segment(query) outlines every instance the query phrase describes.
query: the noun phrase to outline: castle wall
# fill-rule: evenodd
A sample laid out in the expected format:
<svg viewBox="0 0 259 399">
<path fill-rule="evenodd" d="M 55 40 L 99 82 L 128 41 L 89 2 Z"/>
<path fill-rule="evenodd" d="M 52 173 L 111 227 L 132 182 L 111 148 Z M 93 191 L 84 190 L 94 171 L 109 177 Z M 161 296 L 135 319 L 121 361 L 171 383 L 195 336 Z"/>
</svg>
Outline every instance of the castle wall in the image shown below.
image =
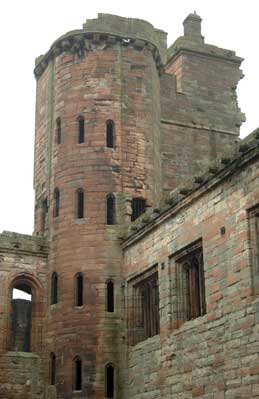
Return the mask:
<svg viewBox="0 0 259 399">
<path fill-rule="evenodd" d="M 0 288 L 1 295 L 0 314 L 0 395 L 0 399 L 29 398 L 36 399 L 45 398 L 45 388 L 49 381 L 48 370 L 49 363 L 48 355 L 45 351 L 45 323 L 47 295 L 47 249 L 45 241 L 41 238 L 34 237 L 13 233 L 5 232 L 0 235 L 0 271 L 1 275 Z M 18 285 L 30 286 L 32 292 L 31 323 L 30 334 L 28 334 L 28 317 L 23 317 L 25 302 L 28 308 L 29 301 L 16 299 L 12 301 L 12 288 Z M 19 318 L 19 329 L 16 333 L 16 337 L 14 341 L 13 321 Z M 12 302 L 18 305 L 13 309 Z M 25 334 L 23 328 L 27 329 Z"/>
<path fill-rule="evenodd" d="M 198 175 L 213 162 L 223 157 L 233 156 L 237 149 L 239 129 L 245 116 L 240 112 L 237 101 L 236 87 L 240 78 L 242 78 L 242 72 L 239 68 L 242 59 L 236 56 L 234 52 L 222 49 L 203 43 L 203 38 L 200 34 L 200 20 L 194 15 L 190 15 L 186 21 L 188 26 L 188 19 L 196 23 L 197 36 L 185 36 L 178 38 L 174 44 L 168 49 L 168 61 L 165 68 L 165 72 L 161 77 L 161 130 L 162 142 L 161 146 L 163 178 L 163 187 L 165 191 L 187 184 L 193 177 Z"/>
<path fill-rule="evenodd" d="M 123 274 L 127 282 L 127 312 L 130 324 L 132 309 L 132 286 L 137 277 L 156 265 L 159 276 L 159 292 L 160 334 L 131 346 L 129 337 L 128 362 L 128 390 L 125 397 L 138 398 L 146 397 L 169 399 L 197 397 L 204 398 L 252 398 L 258 396 L 258 296 L 255 290 L 257 286 L 257 260 L 251 255 L 255 248 L 251 235 L 250 210 L 259 203 L 258 180 L 259 182 L 258 156 L 255 155 L 254 160 L 238 162 L 232 168 L 231 174 L 224 173 L 225 178 L 220 181 L 220 175 L 212 179 L 205 187 L 193 192 L 158 220 L 150 230 L 129 239 L 124 243 L 124 259 Z M 191 253 L 192 246 L 198 242 L 203 247 L 206 307 L 206 314 L 185 322 L 179 317 L 178 308 L 181 304 L 178 289 L 178 258 L 183 251 Z"/>
</svg>

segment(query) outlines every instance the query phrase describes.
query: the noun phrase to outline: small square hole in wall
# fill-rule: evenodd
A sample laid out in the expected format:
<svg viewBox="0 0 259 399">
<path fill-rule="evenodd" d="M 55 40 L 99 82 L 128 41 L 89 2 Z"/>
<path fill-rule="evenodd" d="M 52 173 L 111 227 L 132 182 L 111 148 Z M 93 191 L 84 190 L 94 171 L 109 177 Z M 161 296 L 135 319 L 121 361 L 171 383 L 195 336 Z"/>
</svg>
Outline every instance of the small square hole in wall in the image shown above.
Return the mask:
<svg viewBox="0 0 259 399">
<path fill-rule="evenodd" d="M 221 236 L 225 235 L 226 231 L 225 225 L 224 227 L 223 225 L 220 229 L 220 232 Z"/>
</svg>

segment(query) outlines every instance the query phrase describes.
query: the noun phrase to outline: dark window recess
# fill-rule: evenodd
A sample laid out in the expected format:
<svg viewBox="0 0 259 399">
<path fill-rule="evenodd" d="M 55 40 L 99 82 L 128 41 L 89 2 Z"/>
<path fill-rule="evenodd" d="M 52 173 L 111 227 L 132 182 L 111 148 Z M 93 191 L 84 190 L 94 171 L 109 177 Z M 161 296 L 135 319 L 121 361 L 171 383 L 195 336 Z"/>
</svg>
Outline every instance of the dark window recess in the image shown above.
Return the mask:
<svg viewBox="0 0 259 399">
<path fill-rule="evenodd" d="M 80 273 L 76 275 L 76 306 L 83 306 L 83 275 Z"/>
<path fill-rule="evenodd" d="M 134 343 L 135 343 L 153 336 L 159 334 L 160 327 L 159 314 L 159 296 L 158 277 L 158 273 L 156 272 L 147 277 L 134 286 Z"/>
<path fill-rule="evenodd" d="M 56 138 L 57 144 L 61 144 L 62 133 L 61 124 L 61 119 L 60 117 L 56 119 Z"/>
<path fill-rule="evenodd" d="M 59 216 L 60 200 L 60 192 L 58 188 L 55 188 L 54 193 L 54 207 L 53 211 L 54 213 L 54 217 L 58 217 Z"/>
<path fill-rule="evenodd" d="M 82 389 L 82 362 L 80 358 L 76 358 L 74 364 L 75 371 L 74 380 L 74 390 L 77 391 L 81 391 Z"/>
<path fill-rule="evenodd" d="M 54 272 L 52 273 L 51 282 L 51 304 L 56 304 L 58 301 L 58 276 L 56 272 Z"/>
<path fill-rule="evenodd" d="M 51 367 L 50 374 L 50 383 L 51 385 L 55 385 L 56 381 L 56 357 L 54 353 L 52 352 L 50 356 L 50 364 L 51 362 L 50 367 Z"/>
<path fill-rule="evenodd" d="M 145 212 L 146 208 L 146 203 L 145 199 L 139 198 L 133 198 L 132 201 L 132 208 L 131 221 L 132 221 L 136 220 L 139 216 Z"/>
<path fill-rule="evenodd" d="M 107 225 L 113 225 L 116 223 L 115 212 L 115 198 L 113 194 L 109 194 L 108 196 L 107 194 Z"/>
<path fill-rule="evenodd" d="M 177 280 L 178 287 L 177 288 L 179 301 L 178 318 L 179 321 L 184 321 L 193 319 L 206 314 L 205 285 L 203 261 L 202 248 L 196 246 L 196 248 L 188 248 L 185 256 L 176 262 Z"/>
<path fill-rule="evenodd" d="M 107 294 L 107 312 L 114 312 L 114 285 L 113 281 L 108 281 L 107 284 L 106 288 Z"/>
<path fill-rule="evenodd" d="M 81 189 L 80 188 L 77 192 L 77 218 L 84 218 L 84 191 Z"/>
<path fill-rule="evenodd" d="M 115 140 L 115 129 L 114 122 L 111 120 L 110 120 L 106 122 L 106 146 L 109 148 L 114 148 Z"/>
<path fill-rule="evenodd" d="M 85 121 L 83 117 L 79 117 L 78 122 L 78 141 L 79 145 L 80 143 L 84 143 L 85 139 Z"/>
<path fill-rule="evenodd" d="M 110 364 L 106 366 L 106 397 L 109 398 L 114 398 L 114 367 Z"/>
</svg>

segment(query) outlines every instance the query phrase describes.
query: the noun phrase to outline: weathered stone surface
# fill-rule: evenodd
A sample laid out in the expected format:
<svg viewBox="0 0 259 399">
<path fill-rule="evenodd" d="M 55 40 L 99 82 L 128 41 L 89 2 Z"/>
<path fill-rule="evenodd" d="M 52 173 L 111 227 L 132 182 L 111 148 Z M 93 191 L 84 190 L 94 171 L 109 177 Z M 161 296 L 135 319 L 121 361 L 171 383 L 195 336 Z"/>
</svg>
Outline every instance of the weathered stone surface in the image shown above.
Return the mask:
<svg viewBox="0 0 259 399">
<path fill-rule="evenodd" d="M 184 22 L 185 33 L 167 50 L 166 33 L 141 20 L 99 13 L 97 20 L 87 20 L 82 29 L 70 32 L 57 39 L 48 52 L 37 59 L 35 70 L 37 84 L 34 180 L 35 198 L 34 236 L 27 236 L 6 232 L 0 235 L 0 399 L 102 399 L 107 396 L 122 399 L 257 398 L 259 385 L 258 352 L 259 289 L 258 254 L 256 228 L 259 219 L 258 130 L 242 142 L 238 140 L 239 128 L 244 118 L 237 105 L 236 86 L 243 73 L 239 69 L 242 60 L 234 52 L 206 44 L 201 33 L 201 18 L 195 14 L 189 15 Z M 194 296 L 204 268 L 206 313 L 190 320 L 179 309 L 186 309 Z M 146 203 L 146 212 L 131 223 L 133 197 Z M 26 301 L 10 298 L 13 287 L 20 287 L 33 296 L 29 306 Z M 187 265 L 188 255 L 198 246 L 200 259 L 198 278 L 195 267 Z M 106 391 L 108 365 L 114 367 L 115 376 L 113 394 Z M 107 197 L 115 199 L 113 224 L 107 224 Z M 107 144 L 106 129 L 108 120 L 114 128 L 113 146 Z M 78 218 L 78 190 L 84 193 L 83 217 Z M 184 278 L 188 280 L 193 295 L 179 295 L 179 286 L 187 287 Z M 84 138 L 79 144 L 79 121 L 84 119 Z M 81 382 L 74 376 L 79 363 L 81 368 Z M 133 333 L 143 340 L 133 346 Z M 78 305 L 78 275 L 82 284 Z M 108 281 L 115 290 L 108 296 Z M 153 317 L 152 328 L 148 328 L 148 317 Z M 107 311 L 112 297 L 114 311 Z M 158 289 L 160 329 L 158 325 Z M 57 213 L 57 188 L 59 195 L 59 204 Z M 57 291 L 53 296 L 53 280 Z M 31 322 L 30 335 L 26 333 Z"/>
</svg>

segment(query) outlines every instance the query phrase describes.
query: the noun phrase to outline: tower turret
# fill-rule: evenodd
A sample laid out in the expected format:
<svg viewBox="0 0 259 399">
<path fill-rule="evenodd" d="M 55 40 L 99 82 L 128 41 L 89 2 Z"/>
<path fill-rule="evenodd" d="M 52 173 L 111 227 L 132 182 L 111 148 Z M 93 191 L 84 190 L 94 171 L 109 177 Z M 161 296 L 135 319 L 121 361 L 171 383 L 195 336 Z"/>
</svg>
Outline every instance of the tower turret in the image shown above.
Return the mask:
<svg viewBox="0 0 259 399">
<path fill-rule="evenodd" d="M 98 19 L 86 21 L 82 30 L 70 32 L 56 41 L 47 54 L 38 59 L 35 70 L 37 81 L 35 184 L 36 201 L 35 216 L 35 234 L 45 234 L 50 240 L 49 273 L 48 351 L 55 356 L 57 390 L 63 398 L 75 391 L 82 391 L 81 396 L 104 398 L 104 389 L 120 391 L 120 374 L 123 370 L 123 321 L 124 315 L 121 306 L 121 256 L 117 236 L 122 225 L 137 217 L 148 206 L 157 204 L 160 197 L 161 168 L 160 157 L 160 66 L 165 62 L 166 34 L 145 21 L 123 18 L 99 13 Z"/>
</svg>

